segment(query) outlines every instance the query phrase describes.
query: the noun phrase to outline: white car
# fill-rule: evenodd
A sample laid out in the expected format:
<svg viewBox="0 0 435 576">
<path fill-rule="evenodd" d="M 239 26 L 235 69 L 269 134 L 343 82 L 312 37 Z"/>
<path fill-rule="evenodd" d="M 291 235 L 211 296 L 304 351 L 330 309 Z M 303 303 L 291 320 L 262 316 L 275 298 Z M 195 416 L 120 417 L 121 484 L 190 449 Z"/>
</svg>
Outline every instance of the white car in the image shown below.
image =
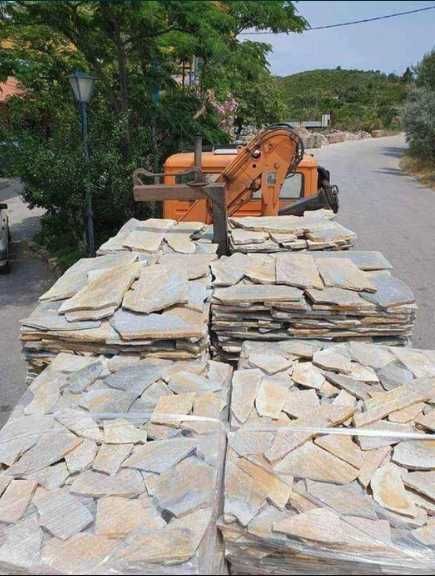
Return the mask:
<svg viewBox="0 0 435 576">
<path fill-rule="evenodd" d="M 8 206 L 4 203 L 0 203 L 0 272 L 6 272 L 9 270 L 8 253 L 8 249 L 10 238 L 9 224 L 8 219 L 7 210 Z"/>
</svg>

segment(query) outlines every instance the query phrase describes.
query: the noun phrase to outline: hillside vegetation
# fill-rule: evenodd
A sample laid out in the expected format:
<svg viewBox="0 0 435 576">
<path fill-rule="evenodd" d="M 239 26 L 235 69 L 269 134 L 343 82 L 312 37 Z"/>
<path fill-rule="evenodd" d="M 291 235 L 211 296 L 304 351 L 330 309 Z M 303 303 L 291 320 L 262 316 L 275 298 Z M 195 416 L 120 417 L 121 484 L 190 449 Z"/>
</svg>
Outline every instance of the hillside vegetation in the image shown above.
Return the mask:
<svg viewBox="0 0 435 576">
<path fill-rule="evenodd" d="M 331 127 L 349 130 L 369 130 L 384 128 L 399 128 L 399 118 L 402 106 L 406 98 L 410 80 L 409 73 L 405 73 L 402 77 L 392 74 L 387 75 L 377 71 L 346 70 L 338 68 L 336 69 L 318 69 L 278 78 L 278 82 L 282 92 L 282 97 L 286 107 L 286 120 L 320 120 L 323 113 L 331 113 Z"/>
</svg>

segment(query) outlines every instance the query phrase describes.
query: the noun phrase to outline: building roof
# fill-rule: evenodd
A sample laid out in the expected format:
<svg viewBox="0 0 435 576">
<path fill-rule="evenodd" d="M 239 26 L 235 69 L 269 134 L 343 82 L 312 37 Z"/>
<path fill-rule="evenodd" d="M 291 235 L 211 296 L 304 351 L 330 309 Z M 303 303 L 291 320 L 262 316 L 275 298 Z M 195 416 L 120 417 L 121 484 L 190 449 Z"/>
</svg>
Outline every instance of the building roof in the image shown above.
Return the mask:
<svg viewBox="0 0 435 576">
<path fill-rule="evenodd" d="M 6 81 L 0 83 L 0 104 L 5 103 L 10 97 L 15 96 L 24 95 L 24 90 L 20 86 L 17 80 L 13 77 L 8 77 Z"/>
</svg>

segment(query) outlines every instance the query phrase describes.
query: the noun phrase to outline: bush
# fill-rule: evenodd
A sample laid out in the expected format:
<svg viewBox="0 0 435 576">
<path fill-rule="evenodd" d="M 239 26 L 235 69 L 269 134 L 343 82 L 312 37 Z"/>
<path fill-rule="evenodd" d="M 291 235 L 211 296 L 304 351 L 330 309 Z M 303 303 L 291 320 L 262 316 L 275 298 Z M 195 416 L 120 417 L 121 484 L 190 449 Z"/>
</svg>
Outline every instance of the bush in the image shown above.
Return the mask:
<svg viewBox="0 0 435 576">
<path fill-rule="evenodd" d="M 403 115 L 403 123 L 406 133 L 407 140 L 409 144 L 410 154 L 423 160 L 435 162 L 435 92 L 426 88 L 416 88 L 410 95 L 406 104 Z"/>
</svg>

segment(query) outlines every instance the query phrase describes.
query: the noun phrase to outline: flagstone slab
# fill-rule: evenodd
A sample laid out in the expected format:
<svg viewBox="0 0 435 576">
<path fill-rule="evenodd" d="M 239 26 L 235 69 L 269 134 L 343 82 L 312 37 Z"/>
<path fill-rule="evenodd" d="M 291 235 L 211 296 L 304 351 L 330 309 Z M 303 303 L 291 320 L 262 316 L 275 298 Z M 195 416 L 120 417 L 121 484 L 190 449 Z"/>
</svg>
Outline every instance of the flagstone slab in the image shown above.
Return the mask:
<svg viewBox="0 0 435 576">
<path fill-rule="evenodd" d="M 99 449 L 93 461 L 92 466 L 93 470 L 107 474 L 112 475 L 116 474 L 119 470 L 121 466 L 129 456 L 133 448 L 133 444 L 103 444 Z"/>
<path fill-rule="evenodd" d="M 258 413 L 260 416 L 264 416 L 276 419 L 279 418 L 289 394 L 288 389 L 276 383 L 272 380 L 265 377 L 262 380 L 256 395 L 255 405 Z"/>
<path fill-rule="evenodd" d="M 68 469 L 71 474 L 81 471 L 91 466 L 97 452 L 97 445 L 95 441 L 88 439 L 84 439 L 78 446 L 65 455 L 65 461 Z"/>
<path fill-rule="evenodd" d="M 19 479 L 17 480 L 13 480 L 9 483 L 0 499 L 0 521 L 9 524 L 15 523 L 22 518 L 29 504 L 33 494 L 38 484 L 32 480 Z"/>
<path fill-rule="evenodd" d="M 376 292 L 376 286 L 368 279 L 367 275 L 363 272 L 350 260 L 330 257 L 332 258 L 317 261 L 318 270 L 326 286 L 335 287 L 358 291 Z"/>
<path fill-rule="evenodd" d="M 407 493 L 402 480 L 400 469 L 393 464 L 389 463 L 376 470 L 370 482 L 374 498 L 382 507 L 402 515 L 413 517 L 418 513 L 415 505 Z"/>
<path fill-rule="evenodd" d="M 373 520 L 377 519 L 376 509 L 373 501 L 358 484 L 354 482 L 346 485 L 340 485 L 308 480 L 306 482 L 308 496 L 313 498 L 313 501 L 317 506 L 331 508 L 339 514 L 343 515 L 360 517 Z"/>
<path fill-rule="evenodd" d="M 313 288 L 322 289 L 324 285 L 321 278 L 314 258 L 309 254 L 301 254 L 283 253 L 276 256 L 276 282 L 279 284 L 284 284 L 303 289 L 308 288 Z"/>
<path fill-rule="evenodd" d="M 147 431 L 142 427 L 138 427 L 123 418 L 106 421 L 103 423 L 104 435 L 104 442 L 107 444 L 126 444 L 145 443 L 147 440 Z"/>
<path fill-rule="evenodd" d="M 115 496 L 134 497 L 140 494 L 144 491 L 144 486 L 142 476 L 138 471 L 129 469 L 123 469 L 116 474 L 109 476 L 108 475 L 90 470 L 84 472 L 74 480 L 70 488 L 71 493 L 75 494 L 95 497 L 110 496 Z"/>
<path fill-rule="evenodd" d="M 254 407 L 255 398 L 262 379 L 262 372 L 258 369 L 249 369 L 251 370 L 236 371 L 233 378 L 232 389 L 231 412 L 238 422 L 245 423 Z"/>
<path fill-rule="evenodd" d="M 321 371 L 315 366 L 311 363 L 306 362 L 304 363 L 296 363 L 293 370 L 292 375 L 292 380 L 296 383 L 302 386 L 310 388 L 320 389 L 325 382 L 325 378 Z"/>
<path fill-rule="evenodd" d="M 149 472 L 162 473 L 168 470 L 179 462 L 195 452 L 198 446 L 198 442 L 194 439 L 188 438 L 172 438 L 174 439 L 149 442 L 142 446 L 135 447 L 131 456 L 124 462 L 123 466 Z"/>
<path fill-rule="evenodd" d="M 435 502 L 435 471 L 430 471 L 428 472 L 410 472 L 404 475 L 403 479 L 405 486 L 406 486 L 431 499 Z"/>
<path fill-rule="evenodd" d="M 392 459 L 394 462 L 411 470 L 431 470 L 435 469 L 435 440 L 406 440 L 397 444 L 394 449 Z"/>
<path fill-rule="evenodd" d="M 96 518 L 95 533 L 104 537 L 117 539 L 124 538 L 136 529 L 145 526 L 147 530 L 157 530 L 167 525 L 155 509 L 151 507 L 146 508 L 138 498 L 133 500 L 121 497 L 113 496 L 109 496 L 98 500 Z"/>
</svg>

